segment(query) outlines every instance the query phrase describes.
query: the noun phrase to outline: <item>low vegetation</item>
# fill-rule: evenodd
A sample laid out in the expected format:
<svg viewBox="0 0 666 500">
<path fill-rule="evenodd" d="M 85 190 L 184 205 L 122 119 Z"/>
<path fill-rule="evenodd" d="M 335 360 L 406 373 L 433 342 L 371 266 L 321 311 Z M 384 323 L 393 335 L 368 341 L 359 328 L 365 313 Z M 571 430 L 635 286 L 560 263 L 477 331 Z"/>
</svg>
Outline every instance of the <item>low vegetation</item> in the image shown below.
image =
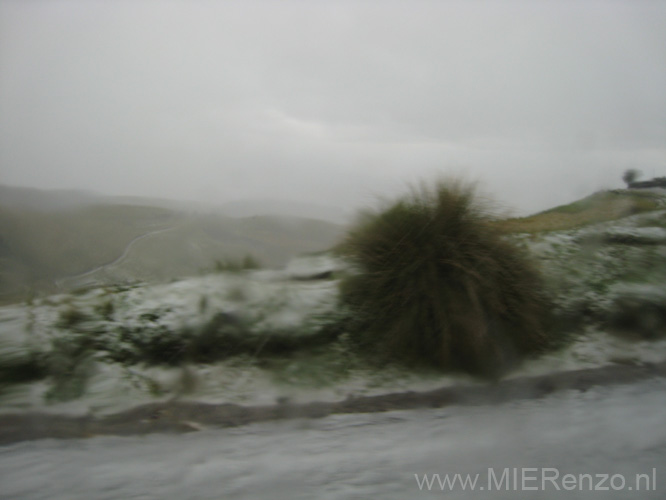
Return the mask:
<svg viewBox="0 0 666 500">
<path fill-rule="evenodd" d="M 650 211 L 658 209 L 661 196 L 650 192 L 644 192 L 619 190 L 599 192 L 570 204 L 556 207 L 528 217 L 503 220 L 495 222 L 496 227 L 502 231 L 507 233 L 551 231 L 573 229 L 597 223 L 614 220 L 627 216 Z"/>
<path fill-rule="evenodd" d="M 249 270 L 253 270 L 261 268 L 261 264 L 253 255 L 248 253 L 241 259 L 226 258 L 224 259 L 218 259 L 215 264 L 215 272 L 239 272 Z"/>
<path fill-rule="evenodd" d="M 447 370 L 460 370 L 481 375 L 495 376 L 505 371 L 521 358 L 544 349 L 554 342 L 545 325 L 548 305 L 539 273 L 520 250 L 503 239 L 491 223 L 487 213 L 475 197 L 473 188 L 460 182 L 439 182 L 434 188 L 421 187 L 377 214 L 366 215 L 350 233 L 342 248 L 359 270 L 343 280 L 341 289 L 343 302 L 351 312 L 351 334 L 364 350 L 417 365 L 430 365 Z"/>
<path fill-rule="evenodd" d="M 494 378 L 514 367 L 520 360 L 558 346 L 584 332 L 592 328 L 640 341 L 662 339 L 666 331 L 663 283 L 666 276 L 666 210 L 657 210 L 664 197 L 638 190 L 605 192 L 522 219 L 498 220 L 479 201 L 472 186 L 454 181 L 414 189 L 407 195 L 360 219 L 337 250 L 346 258 L 304 258 L 267 281 L 274 273 L 242 273 L 259 265 L 250 249 L 231 253 L 238 257 L 219 261 L 216 268 L 225 275 L 209 276 L 158 287 L 83 288 L 79 292 L 42 298 L 29 295 L 25 301 L 25 337 L 12 336 L 22 316 L 10 307 L 2 323 L 6 336 L 0 340 L 0 394 L 11 394 L 13 385 L 42 379 L 47 402 L 77 400 L 98 382 L 101 367 L 111 366 L 134 384 L 142 376 L 153 394 L 160 395 L 163 387 L 141 371 L 159 373 L 210 364 L 253 366 L 282 381 L 323 384 L 361 369 L 364 376 L 386 377 L 390 370 L 421 375 L 454 370 Z M 591 224 L 644 212 L 641 216 L 596 226 Z M 252 221 L 258 231 L 264 221 Z M 527 255 L 539 260 L 538 269 Z M 174 237 L 175 230 L 159 235 Z M 143 241 L 157 245 L 158 238 Z"/>
<path fill-rule="evenodd" d="M 74 275 L 113 261 L 119 256 L 130 241 L 146 232 L 148 225 L 162 224 L 170 218 L 167 211 L 152 207 L 132 207 L 120 205 L 96 206 L 60 211 L 40 212 L 0 207 L 0 277 L 0 298 L 9 298 L 34 291 L 52 292 L 56 290 L 54 281 L 65 276 Z"/>
<path fill-rule="evenodd" d="M 203 269 L 209 273 L 219 258 L 241 257 L 237 267 L 248 268 L 260 264 L 269 267 L 282 267 L 293 257 L 302 253 L 321 250 L 332 246 L 341 236 L 343 227 L 323 221 L 265 216 L 234 218 L 214 213 L 189 213 L 157 206 L 123 205 L 108 203 L 78 205 L 52 210 L 10 205 L 0 198 L 0 304 L 19 302 L 32 295 L 41 296 L 85 286 L 98 286 L 137 282 L 163 282 L 171 279 L 197 275 Z M 244 254 L 251 254 L 253 260 L 242 260 Z M 131 243 L 131 251 L 125 253 Z"/>
</svg>

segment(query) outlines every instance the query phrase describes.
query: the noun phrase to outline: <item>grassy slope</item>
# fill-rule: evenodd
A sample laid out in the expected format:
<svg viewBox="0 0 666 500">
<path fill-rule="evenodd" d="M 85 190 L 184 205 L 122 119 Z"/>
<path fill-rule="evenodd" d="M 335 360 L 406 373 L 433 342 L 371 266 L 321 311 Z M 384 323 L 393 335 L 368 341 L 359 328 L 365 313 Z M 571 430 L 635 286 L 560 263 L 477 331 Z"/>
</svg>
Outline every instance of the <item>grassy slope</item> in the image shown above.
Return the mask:
<svg viewBox="0 0 666 500">
<path fill-rule="evenodd" d="M 334 224 L 306 219 L 285 221 L 273 217 L 229 218 L 217 216 L 184 217 L 174 229 L 139 241 L 125 262 L 118 266 L 119 272 L 126 272 L 142 279 L 167 279 L 171 277 L 191 275 L 214 270 L 217 261 L 228 259 L 239 260 L 249 253 L 265 267 L 282 267 L 290 259 L 299 254 L 328 248 L 342 236 L 342 228 Z"/>
<path fill-rule="evenodd" d="M 173 217 L 167 210 L 151 207 L 136 207 L 117 205 L 98 205 L 51 212 L 0 208 L 0 294 L 7 296 L 19 294 L 32 289 L 49 289 L 57 278 L 83 272 L 93 267 L 110 262 L 121 254 L 126 245 L 134 238 L 150 230 L 168 225 Z"/>
<path fill-rule="evenodd" d="M 524 219 L 513 220 L 517 231 L 527 231 L 519 222 L 527 220 L 535 234 L 516 235 L 516 239 L 540 243 L 539 258 L 552 275 L 562 281 L 560 294 L 586 314 L 582 307 L 596 307 L 611 297 L 608 289 L 618 282 L 663 284 L 665 275 L 664 254 L 660 246 L 614 245 L 610 250 L 605 246 L 589 248 L 580 245 L 575 239 L 559 241 L 557 232 L 550 232 L 545 228 L 556 214 L 564 222 L 563 229 L 583 226 L 597 221 L 615 218 L 639 211 L 646 211 L 646 217 L 627 219 L 618 223 L 618 227 L 666 227 L 664 212 L 648 213 L 658 205 L 652 194 L 638 192 L 620 192 L 616 193 L 598 193 L 574 203 L 549 210 Z M 368 367 L 349 355 L 343 342 L 322 350 L 321 354 L 305 353 L 299 356 L 267 358 L 260 366 L 244 358 L 231 362 L 234 372 L 214 372 L 210 379 L 216 381 L 216 398 L 219 393 L 229 394 L 230 380 L 247 380 L 248 376 L 239 377 L 238 373 L 262 373 L 264 369 L 282 383 L 299 384 L 334 383 L 359 371 L 361 379 L 375 377 L 368 387 L 381 384 L 394 389 L 396 383 L 405 383 L 406 375 L 397 371 L 396 380 L 391 379 L 387 372 Z M 212 217 L 199 220 L 180 218 L 178 230 L 141 241 L 137 247 L 146 244 L 148 248 L 140 254 L 153 261 L 157 251 L 170 252 L 169 245 L 177 245 L 179 239 L 190 243 L 189 237 L 201 239 L 207 237 L 223 242 L 244 241 L 267 239 L 273 244 L 297 241 L 297 232 L 289 233 L 284 230 L 276 234 L 270 232 L 271 218 L 233 219 L 238 227 L 234 234 L 232 226 L 222 229 Z M 543 365 L 561 369 L 562 363 L 570 363 L 566 366 L 583 366 L 587 363 L 609 362 L 618 359 L 633 363 L 641 360 L 642 353 L 654 348 L 637 344 L 627 344 L 609 340 L 599 346 L 592 340 L 570 351 L 566 356 L 556 353 Z M 122 376 L 134 384 L 154 385 L 161 391 L 169 392 L 168 386 L 161 388 L 151 377 L 153 372 L 133 376 L 134 367 Z M 150 312 L 163 312 L 162 307 L 170 301 L 156 301 Z M 68 298 L 75 305 L 88 298 L 76 296 Z M 114 294 L 100 296 L 98 305 L 103 305 Z M 141 333 L 150 333 L 143 325 L 136 330 Z M 65 320 L 69 309 L 65 309 L 59 320 Z M 145 313 L 146 309 L 136 308 L 136 314 Z M 306 227 L 316 222 L 302 221 Z M 215 310 L 215 305 L 208 304 L 208 309 Z M 108 314 L 103 308 L 97 314 Z M 39 312 L 36 317 L 49 317 Z M 642 199 L 647 199 L 650 203 L 642 204 Z M 221 373 L 226 373 L 227 379 L 222 378 Z M 316 225 L 313 231 L 324 226 Z M 254 394 L 262 391 L 251 389 Z M 280 296 L 290 297 L 286 292 Z M 566 224 L 567 217 L 573 218 Z"/>
<path fill-rule="evenodd" d="M 123 277 L 147 280 L 186 276 L 213 269 L 216 260 L 229 257 L 238 259 L 249 252 L 267 266 L 281 266 L 295 254 L 326 249 L 340 239 L 343 229 L 335 224 L 310 220 L 288 221 L 273 217 L 228 218 L 217 215 L 185 215 L 163 208 L 143 206 L 101 204 L 90 206 L 75 206 L 65 210 L 42 211 L 0 207 L 0 300 L 7 301 L 33 291 L 54 292 L 54 281 L 60 278 L 78 274 L 112 261 L 120 255 L 132 239 L 153 230 L 170 227 L 175 229 L 139 241 L 126 260 L 117 269 Z M 528 217 L 495 221 L 498 227 L 508 233 L 532 233 L 570 229 L 659 208 L 659 195 L 647 191 L 617 190 L 596 193 L 573 203 L 557 207 Z M 113 273 L 104 278 L 113 281 Z"/>
<path fill-rule="evenodd" d="M 552 231 L 572 229 L 596 223 L 618 219 L 630 215 L 658 209 L 660 207 L 659 201 L 663 196 L 652 192 L 631 190 L 600 191 L 587 197 L 567 205 L 562 205 L 528 217 L 503 220 L 496 223 L 500 229 L 510 233 Z"/>
<path fill-rule="evenodd" d="M 296 254 L 329 248 L 342 235 L 342 228 L 332 223 L 294 219 L 286 221 L 271 217 L 256 217 L 237 219 L 216 215 L 183 214 L 163 208 L 106 204 L 76 207 L 65 210 L 42 211 L 0 207 L 0 300 L 5 302 L 19 299 L 32 292 L 54 292 L 56 280 L 79 274 L 114 261 L 133 239 L 146 233 L 166 228 L 172 229 L 138 241 L 123 263 L 110 269 L 103 277 L 106 282 L 116 279 L 160 280 L 191 275 L 214 268 L 215 260 L 229 257 L 238 258 L 250 252 L 265 265 L 280 266 Z"/>
</svg>

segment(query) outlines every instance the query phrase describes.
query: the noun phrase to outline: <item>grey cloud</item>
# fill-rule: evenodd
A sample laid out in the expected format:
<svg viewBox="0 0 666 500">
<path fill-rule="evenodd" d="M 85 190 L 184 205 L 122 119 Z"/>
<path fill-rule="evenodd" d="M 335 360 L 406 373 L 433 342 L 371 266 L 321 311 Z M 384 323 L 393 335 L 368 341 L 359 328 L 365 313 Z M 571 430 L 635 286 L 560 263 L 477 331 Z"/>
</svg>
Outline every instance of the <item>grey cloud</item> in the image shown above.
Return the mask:
<svg viewBox="0 0 666 500">
<path fill-rule="evenodd" d="M 377 193 L 400 191 L 408 181 L 440 172 L 463 172 L 487 185 L 503 201 L 524 210 L 543 208 L 587 193 L 578 191 L 618 185 L 622 169 L 632 165 L 662 176 L 666 155 L 666 30 L 666 6 L 657 2 L 489 2 L 419 1 L 415 2 L 193 1 L 0 1 L 0 182 L 30 185 L 87 188 L 110 192 L 218 200 L 265 197 L 354 205 L 366 203 Z M 517 187 L 524 181 L 535 187 L 528 192 Z"/>
</svg>

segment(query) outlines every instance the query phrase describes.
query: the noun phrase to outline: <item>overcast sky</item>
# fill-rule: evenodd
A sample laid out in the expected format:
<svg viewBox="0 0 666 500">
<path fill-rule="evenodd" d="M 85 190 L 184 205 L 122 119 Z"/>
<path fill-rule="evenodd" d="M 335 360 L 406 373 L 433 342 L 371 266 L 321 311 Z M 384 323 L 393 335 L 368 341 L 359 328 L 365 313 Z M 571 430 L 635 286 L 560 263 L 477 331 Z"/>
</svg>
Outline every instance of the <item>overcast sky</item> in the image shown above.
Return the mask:
<svg viewBox="0 0 666 500">
<path fill-rule="evenodd" d="M 647 177 L 666 174 L 666 1 L 426 1 L 410 0 L 118 1 L 0 0 L 0 183 L 49 188 L 84 188 L 101 192 L 223 202 L 242 199 L 271 198 L 349 207 L 372 203 L 375 197 L 399 192 L 416 179 L 434 179 L 439 174 L 462 174 L 477 181 L 500 202 L 521 212 L 544 209 L 605 188 L 622 187 L 621 174 L 628 167 L 640 168 Z"/>
</svg>

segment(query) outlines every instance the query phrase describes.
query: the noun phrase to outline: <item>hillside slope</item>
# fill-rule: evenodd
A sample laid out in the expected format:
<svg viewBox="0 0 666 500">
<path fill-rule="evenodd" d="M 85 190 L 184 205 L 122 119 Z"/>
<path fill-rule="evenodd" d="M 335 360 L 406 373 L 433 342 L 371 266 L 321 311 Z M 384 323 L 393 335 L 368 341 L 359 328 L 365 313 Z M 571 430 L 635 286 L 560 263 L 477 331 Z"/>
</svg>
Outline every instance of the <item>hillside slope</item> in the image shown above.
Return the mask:
<svg viewBox="0 0 666 500">
<path fill-rule="evenodd" d="M 616 220 L 631 215 L 652 211 L 664 206 L 666 202 L 666 190 L 620 189 L 608 191 L 601 191 L 566 205 L 559 206 L 527 217 L 502 220 L 497 221 L 497 225 L 503 230 L 510 233 L 525 232 L 534 233 L 544 231 L 552 231 L 574 229 L 597 223 Z"/>
<path fill-rule="evenodd" d="M 32 294 L 42 294 L 85 286 L 144 281 L 163 281 L 213 271 L 217 262 L 251 255 L 264 266 L 279 267 L 298 254 L 325 250 L 334 244 L 343 232 L 342 227 L 329 222 L 293 217 L 262 216 L 243 218 L 229 217 L 212 212 L 206 214 L 182 211 L 156 206 L 112 203 L 112 197 L 74 196 L 68 192 L 42 192 L 38 190 L 3 187 L 0 202 L 0 301 L 5 302 L 21 299 Z"/>
<path fill-rule="evenodd" d="M 0 383 L 0 409 L 41 408 L 108 411 L 137 404 L 182 397 L 199 401 L 264 404 L 287 398 L 340 400 L 350 395 L 368 395 L 400 390 L 418 390 L 472 383 L 466 374 L 411 369 L 400 365 L 374 365 L 356 352 L 344 327 L 345 312 L 339 303 L 339 278 L 350 266 L 344 259 L 321 255 L 297 258 L 284 269 L 226 272 L 156 285 L 105 287 L 74 294 L 65 293 L 0 308 Z M 528 360 L 509 377 L 532 376 L 608 366 L 666 362 L 666 209 L 662 208 L 585 226 L 557 231 L 521 232 L 506 236 L 530 253 L 543 270 L 553 304 L 554 324 L 565 340 L 561 348 Z M 261 217 L 253 228 L 255 237 L 267 239 Z M 136 244 L 150 243 L 149 237 Z M 155 237 L 172 235 L 167 231 Z"/>
</svg>

